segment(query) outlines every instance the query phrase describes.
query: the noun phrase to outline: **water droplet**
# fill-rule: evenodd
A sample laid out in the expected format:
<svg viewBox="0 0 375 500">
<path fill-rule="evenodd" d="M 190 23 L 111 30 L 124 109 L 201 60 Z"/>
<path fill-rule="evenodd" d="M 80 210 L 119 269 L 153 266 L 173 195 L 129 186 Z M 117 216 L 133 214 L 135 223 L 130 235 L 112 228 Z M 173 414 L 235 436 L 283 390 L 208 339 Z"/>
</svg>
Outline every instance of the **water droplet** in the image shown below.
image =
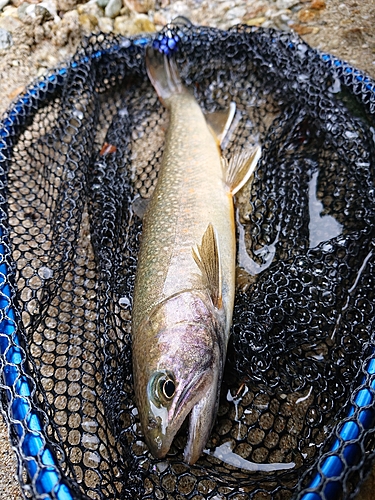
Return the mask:
<svg viewBox="0 0 375 500">
<path fill-rule="evenodd" d="M 130 300 L 127 296 L 124 296 L 119 299 L 119 305 L 122 306 L 129 307 L 131 305 L 131 301 Z"/>
<path fill-rule="evenodd" d="M 41 278 L 46 280 L 52 278 L 52 277 L 54 273 L 52 269 L 48 267 L 44 266 L 38 270 L 38 273 Z"/>
<path fill-rule="evenodd" d="M 80 120 L 82 120 L 84 116 L 83 112 L 77 109 L 74 109 L 73 111 L 73 115 Z"/>
</svg>

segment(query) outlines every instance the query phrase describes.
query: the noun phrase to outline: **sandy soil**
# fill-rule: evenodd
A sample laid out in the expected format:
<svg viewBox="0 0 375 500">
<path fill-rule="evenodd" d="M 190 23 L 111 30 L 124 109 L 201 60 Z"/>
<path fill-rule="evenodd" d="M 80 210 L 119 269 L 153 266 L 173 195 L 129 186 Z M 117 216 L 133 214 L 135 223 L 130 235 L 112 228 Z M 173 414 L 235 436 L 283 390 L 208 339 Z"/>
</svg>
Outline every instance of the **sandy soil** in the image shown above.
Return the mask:
<svg viewBox="0 0 375 500">
<path fill-rule="evenodd" d="M 107 17 L 94 0 L 78 6 L 76 0 L 60 0 L 57 11 L 53 13 L 54 0 L 42 2 L 52 6 L 48 15 L 28 9 L 29 15 L 24 16 L 21 0 L 13 0 L 0 14 L 0 27 L 10 33 L 13 44 L 8 48 L 0 50 L 0 114 L 4 111 L 15 97 L 35 78 L 43 74 L 46 70 L 69 58 L 74 51 L 83 35 L 93 30 L 115 31 L 123 34 L 160 29 L 163 23 L 180 14 L 187 16 L 195 23 L 226 28 L 237 22 L 245 22 L 250 25 L 269 26 L 296 31 L 312 46 L 346 60 L 375 78 L 375 4 L 373 0 L 325 0 L 280 0 L 216 1 L 194 0 L 181 1 L 125 0 L 121 11 L 113 18 Z M 22 498 L 16 476 L 16 466 L 14 454 L 9 445 L 6 426 L 0 416 L 0 500 Z M 359 496 L 363 499 L 371 499 L 375 482 L 374 477 L 370 477 Z M 39 0 L 29 0 L 31 5 L 37 4 Z M 145 11 L 140 13 L 136 9 Z"/>
</svg>

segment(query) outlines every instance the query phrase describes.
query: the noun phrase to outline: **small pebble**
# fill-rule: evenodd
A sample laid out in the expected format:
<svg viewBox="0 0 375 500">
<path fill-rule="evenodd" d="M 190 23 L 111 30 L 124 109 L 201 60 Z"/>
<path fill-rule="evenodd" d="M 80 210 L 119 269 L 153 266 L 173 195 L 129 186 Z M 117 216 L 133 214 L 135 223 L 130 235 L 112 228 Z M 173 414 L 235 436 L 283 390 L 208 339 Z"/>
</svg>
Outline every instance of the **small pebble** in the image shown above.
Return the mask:
<svg viewBox="0 0 375 500">
<path fill-rule="evenodd" d="M 256 18 L 253 18 L 246 21 L 244 22 L 249 26 L 259 26 L 263 24 L 266 20 L 266 18 L 264 17 L 260 17 Z"/>
<path fill-rule="evenodd" d="M 121 9 L 122 9 L 122 0 L 110 0 L 105 8 L 105 16 L 110 18 L 114 18 L 119 14 Z"/>
<path fill-rule="evenodd" d="M 308 22 L 314 19 L 316 15 L 317 14 L 313 11 L 308 9 L 304 9 L 298 12 L 298 17 L 301 22 Z"/>
<path fill-rule="evenodd" d="M 126 5 L 132 10 L 139 13 L 147 13 L 151 10 L 155 10 L 155 0 L 125 0 Z"/>
<path fill-rule="evenodd" d="M 246 7 L 244 6 L 238 6 L 228 10 L 225 15 L 225 18 L 229 20 L 241 19 L 245 16 L 246 12 Z"/>
<path fill-rule="evenodd" d="M 162 26 L 166 25 L 168 21 L 167 20 L 165 16 L 161 13 L 159 12 L 155 12 L 154 17 L 154 22 L 156 25 L 160 25 Z"/>
<path fill-rule="evenodd" d="M 109 0 L 97 0 L 97 2 L 98 6 L 104 9 L 107 5 L 109 2 Z"/>
<path fill-rule="evenodd" d="M 75 8 L 80 2 L 81 4 L 81 0 L 59 0 L 58 3 L 59 10 L 66 12 L 71 10 Z"/>
<path fill-rule="evenodd" d="M 311 4 L 311 8 L 313 9 L 320 10 L 326 8 L 326 2 L 323 0 L 312 0 Z"/>
<path fill-rule="evenodd" d="M 4 11 L 0 16 L 0 28 L 3 28 L 11 33 L 23 25 L 22 21 L 18 18 L 17 13 L 17 9 L 10 6 L 6 6 Z"/>
<path fill-rule="evenodd" d="M 279 9 L 289 9 L 294 6 L 298 5 L 300 3 L 299 0 L 277 0 L 276 3 L 276 8 Z"/>
<path fill-rule="evenodd" d="M 84 14 L 79 15 L 79 22 L 82 27 L 88 32 L 89 32 L 93 31 L 98 24 L 98 19 L 93 15 L 88 14 L 84 13 Z"/>
<path fill-rule="evenodd" d="M 154 23 L 145 15 L 141 14 L 140 14 L 135 18 L 134 23 L 138 30 L 139 30 L 138 33 L 147 32 L 155 32 L 156 30 Z"/>
<path fill-rule="evenodd" d="M 42 22 L 49 20 L 53 17 L 50 11 L 45 7 L 42 4 L 38 5 L 32 4 L 25 2 L 19 6 L 17 10 L 18 14 L 18 18 L 25 23 L 28 23 L 30 20 L 40 16 L 42 18 Z"/>
<path fill-rule="evenodd" d="M 10 48 L 13 44 L 13 40 L 11 35 L 7 30 L 0 28 L 0 49 L 5 50 Z"/>
<path fill-rule="evenodd" d="M 126 16 L 120 16 L 115 18 L 114 23 L 114 32 L 127 36 L 139 34 L 139 33 L 152 32 L 156 31 L 155 25 L 147 16 L 143 14 L 139 14 L 134 18 L 130 18 Z"/>
<path fill-rule="evenodd" d="M 96 1 L 90 0 L 89 2 L 82 4 L 82 3 L 77 6 L 77 11 L 79 15 L 84 14 L 90 15 L 93 16 L 98 19 L 98 18 L 103 17 L 104 13 L 102 8 L 98 5 Z"/>
<path fill-rule="evenodd" d="M 103 17 L 98 19 L 98 27 L 101 32 L 108 33 L 112 32 L 114 27 L 114 20 L 110 18 L 107 17 Z"/>
<path fill-rule="evenodd" d="M 17 8 L 12 5 L 8 5 L 3 8 L 3 10 L 2 17 L 7 16 L 5 17 L 12 16 L 18 17 L 17 14 Z"/>
<path fill-rule="evenodd" d="M 1 10 L 7 5 L 10 3 L 10 0 L 0 0 L 0 10 Z"/>
</svg>

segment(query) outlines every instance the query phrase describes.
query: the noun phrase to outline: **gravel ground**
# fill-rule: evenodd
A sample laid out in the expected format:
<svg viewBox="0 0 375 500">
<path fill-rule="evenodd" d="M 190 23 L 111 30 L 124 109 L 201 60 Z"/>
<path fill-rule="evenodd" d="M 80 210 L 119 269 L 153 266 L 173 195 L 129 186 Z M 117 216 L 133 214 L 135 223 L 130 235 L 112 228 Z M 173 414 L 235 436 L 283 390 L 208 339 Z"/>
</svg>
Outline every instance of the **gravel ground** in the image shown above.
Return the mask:
<svg viewBox="0 0 375 500">
<path fill-rule="evenodd" d="M 4 111 L 15 97 L 35 78 L 42 75 L 48 69 L 68 59 L 74 52 L 82 37 L 93 31 L 113 32 L 127 35 L 158 30 L 167 22 L 178 15 L 184 15 L 196 24 L 211 25 L 224 29 L 241 22 L 251 25 L 297 31 L 312 47 L 334 54 L 375 77 L 375 4 L 373 0 L 300 0 L 242 0 L 189 0 L 185 1 L 153 0 L 91 0 L 86 3 L 79 3 L 75 0 L 31 0 L 27 2 L 20 0 L 0 0 L 0 114 Z M 17 500 L 22 498 L 16 475 L 16 465 L 13 452 L 9 446 L 6 426 L 0 416 L 0 500 L 11 499 Z M 364 500 L 373 498 L 375 479 L 371 476 L 358 497 Z"/>
</svg>

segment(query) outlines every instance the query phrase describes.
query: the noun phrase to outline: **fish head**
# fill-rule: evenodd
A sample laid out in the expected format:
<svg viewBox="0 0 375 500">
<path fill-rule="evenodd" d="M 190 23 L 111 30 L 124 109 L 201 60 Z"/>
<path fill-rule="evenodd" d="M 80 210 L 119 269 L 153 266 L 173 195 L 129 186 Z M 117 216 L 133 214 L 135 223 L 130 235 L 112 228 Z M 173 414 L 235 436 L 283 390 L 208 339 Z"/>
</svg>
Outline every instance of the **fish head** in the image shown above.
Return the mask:
<svg viewBox="0 0 375 500">
<path fill-rule="evenodd" d="M 223 341 L 222 326 L 213 307 L 196 294 L 182 293 L 160 305 L 141 327 L 148 328 L 150 336 L 153 340 L 148 347 L 137 346 L 136 335 L 133 345 L 133 361 L 136 398 L 142 427 L 146 441 L 153 455 L 157 458 L 163 458 L 168 452 L 176 434 L 187 417 L 189 417 L 189 431 L 184 456 L 186 462 L 192 464 L 199 458 L 207 442 L 216 416 L 226 348 Z"/>
</svg>

